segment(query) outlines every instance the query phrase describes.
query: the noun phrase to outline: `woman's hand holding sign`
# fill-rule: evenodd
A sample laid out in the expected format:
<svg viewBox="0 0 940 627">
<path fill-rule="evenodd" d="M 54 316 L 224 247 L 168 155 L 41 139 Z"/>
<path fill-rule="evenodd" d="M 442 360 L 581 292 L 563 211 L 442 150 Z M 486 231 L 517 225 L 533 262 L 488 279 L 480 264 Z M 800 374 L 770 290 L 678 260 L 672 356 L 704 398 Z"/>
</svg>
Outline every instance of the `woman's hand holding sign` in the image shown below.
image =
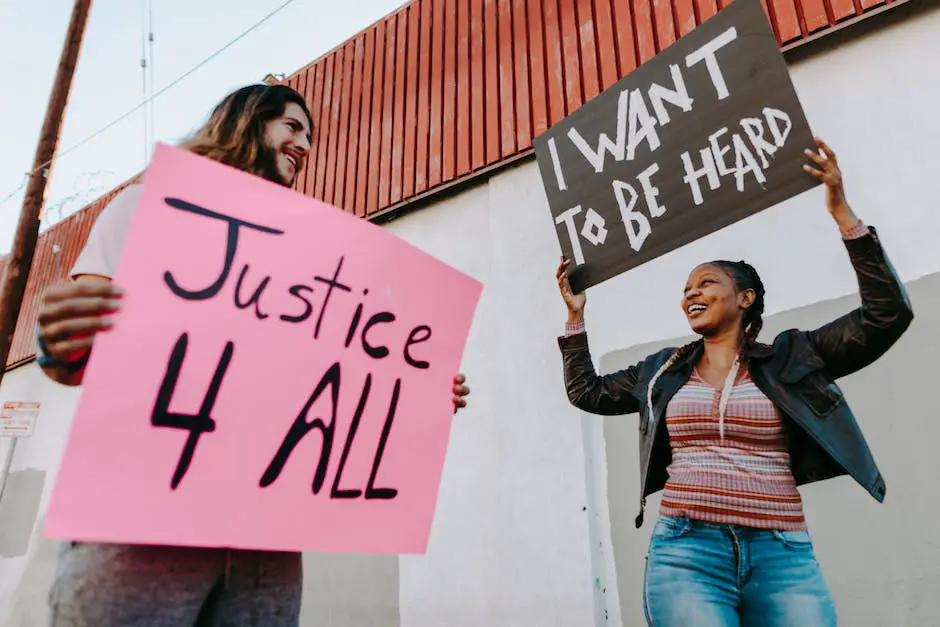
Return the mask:
<svg viewBox="0 0 940 627">
<path fill-rule="evenodd" d="M 817 137 L 815 141 L 818 148 L 818 152 L 806 149 L 805 153 L 812 161 L 816 167 L 807 164 L 802 167 L 806 172 L 823 182 L 826 187 L 826 202 L 828 210 L 843 232 L 850 230 L 857 225 L 859 220 L 850 207 L 846 199 L 842 176 L 836 155 L 823 140 Z"/>
<path fill-rule="evenodd" d="M 574 294 L 571 287 L 567 271 L 572 261 L 561 257 L 561 262 L 556 271 L 556 278 L 562 298 L 565 302 L 569 312 L 568 321 L 569 324 L 576 324 L 583 321 L 583 311 L 586 304 L 586 294 L 583 292 L 579 294 Z"/>
<path fill-rule="evenodd" d="M 453 392 L 454 413 L 456 413 L 459 409 L 467 406 L 467 402 L 465 398 L 469 393 L 470 391 L 469 387 L 465 386 L 466 377 L 462 374 L 457 374 L 454 379 Z"/>
</svg>

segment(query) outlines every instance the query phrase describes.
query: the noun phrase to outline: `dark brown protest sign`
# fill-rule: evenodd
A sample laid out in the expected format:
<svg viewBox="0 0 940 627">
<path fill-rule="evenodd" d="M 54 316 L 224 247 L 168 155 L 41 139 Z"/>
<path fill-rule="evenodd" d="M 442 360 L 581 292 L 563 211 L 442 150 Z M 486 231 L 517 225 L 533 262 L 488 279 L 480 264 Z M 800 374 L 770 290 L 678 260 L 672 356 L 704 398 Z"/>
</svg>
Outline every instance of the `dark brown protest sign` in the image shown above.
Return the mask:
<svg viewBox="0 0 940 627">
<path fill-rule="evenodd" d="M 819 181 L 801 170 L 806 160 L 803 150 L 814 147 L 814 141 L 773 32 L 759 0 L 737 0 L 533 141 L 562 252 L 572 263 L 569 273 L 573 289 L 579 292 L 814 187 Z"/>
</svg>

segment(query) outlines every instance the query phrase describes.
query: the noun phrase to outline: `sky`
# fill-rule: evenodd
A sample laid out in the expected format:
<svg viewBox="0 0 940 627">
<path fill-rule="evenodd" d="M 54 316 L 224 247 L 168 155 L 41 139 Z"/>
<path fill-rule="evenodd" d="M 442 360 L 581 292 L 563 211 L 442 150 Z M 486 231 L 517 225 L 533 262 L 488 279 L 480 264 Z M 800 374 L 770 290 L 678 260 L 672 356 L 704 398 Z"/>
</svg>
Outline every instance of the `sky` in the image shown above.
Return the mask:
<svg viewBox="0 0 940 627">
<path fill-rule="evenodd" d="M 55 162 L 46 199 L 47 214 L 42 229 L 74 212 L 144 168 L 155 140 L 174 144 L 199 125 L 225 93 L 245 84 L 261 81 L 268 73 L 290 75 L 405 3 L 405 0 L 295 0 L 202 67 L 153 101 L 151 141 L 146 142 L 146 112 L 142 109 Z M 147 83 L 156 93 L 237 37 L 288 0 L 94 0 L 71 90 L 59 146 L 60 155 L 143 102 L 145 95 L 141 57 L 146 47 L 148 56 Z M 0 143 L 0 255 L 9 252 L 23 199 L 23 190 L 7 198 L 24 183 L 24 174 L 30 170 L 72 9 L 73 0 L 0 0 L 0 75 L 7 77 L 0 98 L 0 119 L 5 120 Z M 152 59 L 145 39 L 147 22 L 152 23 Z"/>
</svg>

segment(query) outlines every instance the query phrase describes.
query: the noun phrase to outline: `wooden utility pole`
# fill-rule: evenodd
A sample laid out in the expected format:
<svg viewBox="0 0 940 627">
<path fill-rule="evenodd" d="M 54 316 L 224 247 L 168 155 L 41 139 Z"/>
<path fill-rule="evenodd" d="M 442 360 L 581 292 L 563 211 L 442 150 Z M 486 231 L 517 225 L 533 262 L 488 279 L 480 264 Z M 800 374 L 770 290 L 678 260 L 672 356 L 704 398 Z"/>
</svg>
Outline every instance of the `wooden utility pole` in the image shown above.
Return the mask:
<svg viewBox="0 0 940 627">
<path fill-rule="evenodd" d="M 0 285 L 0 382 L 3 377 L 37 242 L 45 194 L 60 136 L 63 119 L 91 5 L 91 0 L 75 0 L 71 17 L 36 151 L 12 248 Z"/>
</svg>

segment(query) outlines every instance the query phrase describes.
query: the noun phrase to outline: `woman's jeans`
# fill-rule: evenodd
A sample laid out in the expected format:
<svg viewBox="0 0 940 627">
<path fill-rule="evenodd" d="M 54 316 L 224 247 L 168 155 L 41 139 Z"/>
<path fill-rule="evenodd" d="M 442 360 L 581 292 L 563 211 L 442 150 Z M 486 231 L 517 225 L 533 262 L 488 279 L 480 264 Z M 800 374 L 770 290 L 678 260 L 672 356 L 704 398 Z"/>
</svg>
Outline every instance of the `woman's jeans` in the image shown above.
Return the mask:
<svg viewBox="0 0 940 627">
<path fill-rule="evenodd" d="M 654 529 L 648 555 L 644 591 L 644 607 L 648 624 L 655 627 L 833 627 L 837 624 L 834 606 L 820 568 L 815 558 L 810 537 L 807 531 L 774 531 L 724 524 L 707 523 L 686 518 L 660 517 Z"/>
</svg>

